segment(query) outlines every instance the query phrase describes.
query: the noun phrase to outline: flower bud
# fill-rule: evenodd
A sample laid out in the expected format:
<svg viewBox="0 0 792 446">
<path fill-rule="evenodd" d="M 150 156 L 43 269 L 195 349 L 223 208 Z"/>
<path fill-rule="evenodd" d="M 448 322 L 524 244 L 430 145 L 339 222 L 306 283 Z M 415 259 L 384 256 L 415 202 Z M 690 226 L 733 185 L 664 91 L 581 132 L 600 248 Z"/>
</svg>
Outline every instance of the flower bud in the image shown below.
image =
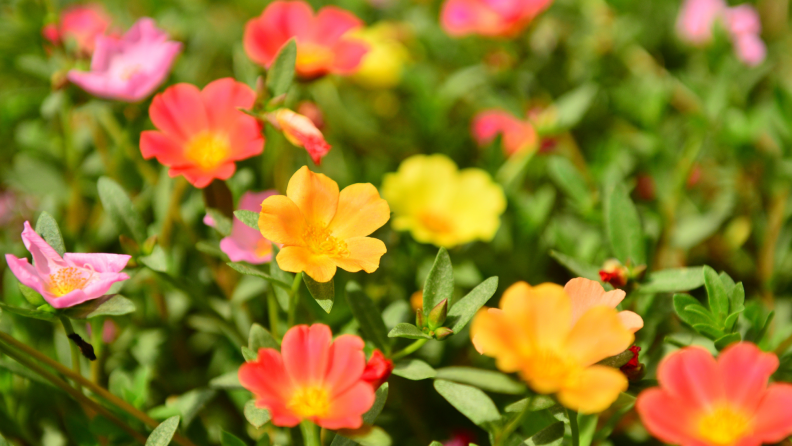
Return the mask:
<svg viewBox="0 0 792 446">
<path fill-rule="evenodd" d="M 445 327 L 440 327 L 435 330 L 434 331 L 434 337 L 438 340 L 442 340 L 451 335 L 454 333 L 452 329 Z"/>
<path fill-rule="evenodd" d="M 417 327 L 422 329 L 426 327 L 426 319 L 421 309 L 418 309 L 416 313 L 416 325 Z"/>
<path fill-rule="evenodd" d="M 331 147 L 325 140 L 322 133 L 308 117 L 299 114 L 287 109 L 281 108 L 272 113 L 273 117 L 269 119 L 284 135 L 293 145 L 305 148 L 316 165 L 320 164 L 322 159 L 329 151 Z"/>
<path fill-rule="evenodd" d="M 431 331 L 441 326 L 445 321 L 447 316 L 448 304 L 447 299 L 444 299 L 436 305 L 430 312 L 428 316 L 428 325 Z"/>
<path fill-rule="evenodd" d="M 620 367 L 620 371 L 627 377 L 629 381 L 637 381 L 643 378 L 646 372 L 645 366 L 639 362 L 639 353 L 641 349 L 640 347 L 633 345 L 624 353 L 628 352 L 632 354 L 632 358 L 626 363 Z"/>
<path fill-rule="evenodd" d="M 384 357 L 381 351 L 377 349 L 375 349 L 367 363 L 360 380 L 368 382 L 372 385 L 375 390 L 379 388 L 389 377 L 394 367 L 392 361 Z"/>
<path fill-rule="evenodd" d="M 602 281 L 610 284 L 615 288 L 619 288 L 623 287 L 627 284 L 628 278 L 627 270 L 617 259 L 610 259 L 604 263 L 602 269 L 598 272 Z"/>
</svg>

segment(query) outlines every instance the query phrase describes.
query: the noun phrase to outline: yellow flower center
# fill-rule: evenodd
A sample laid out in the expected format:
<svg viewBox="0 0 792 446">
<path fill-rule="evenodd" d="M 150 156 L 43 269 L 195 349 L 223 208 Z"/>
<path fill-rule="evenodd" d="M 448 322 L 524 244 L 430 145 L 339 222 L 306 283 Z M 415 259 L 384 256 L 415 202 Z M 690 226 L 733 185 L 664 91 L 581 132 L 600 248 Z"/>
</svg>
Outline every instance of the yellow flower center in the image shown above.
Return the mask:
<svg viewBox="0 0 792 446">
<path fill-rule="evenodd" d="M 230 145 L 227 137 L 213 133 L 203 132 L 193 138 L 187 145 L 185 153 L 185 157 L 195 162 L 201 169 L 210 170 L 216 167 L 222 162 L 226 160 L 230 151 Z"/>
<path fill-rule="evenodd" d="M 286 406 L 296 415 L 301 418 L 319 417 L 323 417 L 328 414 L 330 406 L 329 394 L 324 388 L 316 386 L 298 388 L 295 390 Z"/>
<path fill-rule="evenodd" d="M 315 254 L 322 254 L 337 258 L 347 258 L 350 254 L 346 242 L 331 235 L 330 230 L 314 225 L 308 225 L 303 235 L 303 237 L 309 249 Z"/>
<path fill-rule="evenodd" d="M 255 254 L 259 257 L 264 257 L 272 252 L 272 244 L 269 240 L 261 238 L 256 243 Z"/>
<path fill-rule="evenodd" d="M 296 65 L 303 67 L 311 67 L 329 65 L 332 61 L 334 57 L 333 53 L 328 47 L 310 43 L 300 43 L 297 48 Z"/>
<path fill-rule="evenodd" d="M 573 377 L 579 366 L 569 358 L 560 355 L 550 350 L 539 350 L 533 352 L 527 359 L 523 372 L 529 380 L 534 381 L 562 383 Z"/>
<path fill-rule="evenodd" d="M 49 281 L 48 290 L 57 297 L 63 296 L 74 290 L 83 288 L 88 282 L 90 277 L 85 277 L 83 271 L 75 267 L 60 268 L 57 272 L 49 275 Z"/>
<path fill-rule="evenodd" d="M 733 444 L 750 433 L 752 429 L 750 418 L 743 413 L 725 405 L 721 405 L 703 416 L 699 421 L 698 426 L 699 435 L 702 439 L 711 444 L 724 446 Z"/>
<path fill-rule="evenodd" d="M 454 228 L 453 222 L 446 215 L 430 210 L 421 213 L 418 217 L 421 224 L 430 231 L 435 233 L 446 234 L 452 232 Z"/>
</svg>

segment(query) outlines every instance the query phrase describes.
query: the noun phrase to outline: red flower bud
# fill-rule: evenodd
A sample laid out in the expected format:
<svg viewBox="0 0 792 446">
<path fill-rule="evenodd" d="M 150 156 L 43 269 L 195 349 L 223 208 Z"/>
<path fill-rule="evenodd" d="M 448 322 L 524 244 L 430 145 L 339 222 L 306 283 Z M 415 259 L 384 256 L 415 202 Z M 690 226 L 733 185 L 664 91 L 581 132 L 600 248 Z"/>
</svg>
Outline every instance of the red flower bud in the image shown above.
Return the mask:
<svg viewBox="0 0 792 446">
<path fill-rule="evenodd" d="M 394 367 L 392 361 L 384 357 L 384 356 L 380 350 L 374 350 L 365 367 L 361 380 L 368 382 L 372 385 L 375 390 L 379 388 L 389 377 Z"/>
</svg>

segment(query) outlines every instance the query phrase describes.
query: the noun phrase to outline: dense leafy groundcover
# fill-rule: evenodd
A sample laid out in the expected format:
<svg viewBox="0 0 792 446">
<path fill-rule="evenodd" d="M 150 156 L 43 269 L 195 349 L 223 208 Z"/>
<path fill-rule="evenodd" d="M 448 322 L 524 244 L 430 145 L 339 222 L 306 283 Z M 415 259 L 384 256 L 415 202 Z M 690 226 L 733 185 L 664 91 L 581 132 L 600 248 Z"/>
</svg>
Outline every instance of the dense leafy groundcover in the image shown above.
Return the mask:
<svg viewBox="0 0 792 446">
<path fill-rule="evenodd" d="M 658 443 L 720 446 L 787 442 L 792 430 L 792 202 L 792 100 L 789 1 L 655 0 L 469 0 L 199 1 L 73 2 L 11 0 L 0 4 L 0 244 L 7 260 L 0 267 L 0 444 L 39 445 L 449 445 L 538 446 Z"/>
</svg>

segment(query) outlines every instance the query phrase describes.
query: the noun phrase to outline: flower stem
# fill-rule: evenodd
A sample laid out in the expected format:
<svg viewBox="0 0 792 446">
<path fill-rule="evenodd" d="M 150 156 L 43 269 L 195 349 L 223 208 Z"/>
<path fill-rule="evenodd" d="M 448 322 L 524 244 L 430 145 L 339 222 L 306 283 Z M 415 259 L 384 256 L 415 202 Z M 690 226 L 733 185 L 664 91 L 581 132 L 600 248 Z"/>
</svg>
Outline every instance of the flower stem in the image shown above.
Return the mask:
<svg viewBox="0 0 792 446">
<path fill-rule="evenodd" d="M 406 347 L 402 350 L 393 354 L 391 357 L 392 360 L 396 360 L 406 356 L 416 351 L 426 343 L 429 339 L 418 339 Z"/>
<path fill-rule="evenodd" d="M 577 419 L 577 412 L 567 408 L 566 412 L 569 419 L 571 432 L 572 442 L 572 446 L 579 446 L 580 442 L 579 433 L 579 429 Z"/>
<path fill-rule="evenodd" d="M 514 430 L 518 427 L 526 413 L 530 411 L 531 404 L 534 396 L 528 397 L 528 399 L 522 411 L 507 424 L 501 432 L 496 435 L 494 444 L 498 446 L 502 445 L 508 438 Z"/>
<path fill-rule="evenodd" d="M 76 373 L 82 376 L 81 370 L 80 359 L 81 354 L 79 348 L 73 340 L 69 338 L 70 352 L 71 350 L 72 367 Z M 75 333 L 72 325 L 69 319 L 64 316 L 60 316 L 59 318 L 66 332 L 67 337 Z M 82 387 L 78 381 L 75 381 L 74 384 L 77 390 L 82 393 Z"/>
<path fill-rule="evenodd" d="M 289 294 L 289 305 L 287 323 L 289 327 L 293 326 L 295 321 L 296 315 L 296 310 L 299 303 L 299 294 L 298 292 L 302 278 L 302 273 L 296 273 Z"/>
<path fill-rule="evenodd" d="M 268 316 L 269 320 L 270 332 L 274 338 L 279 339 L 278 322 L 278 303 L 277 303 L 274 289 L 270 289 L 267 296 L 267 302 L 268 306 L 267 308 Z"/>
<path fill-rule="evenodd" d="M 301 422 L 300 426 L 303 437 L 304 442 L 304 446 L 321 446 L 321 444 L 318 433 L 317 428 L 315 424 L 311 422 L 306 420 L 306 421 Z"/>
</svg>

